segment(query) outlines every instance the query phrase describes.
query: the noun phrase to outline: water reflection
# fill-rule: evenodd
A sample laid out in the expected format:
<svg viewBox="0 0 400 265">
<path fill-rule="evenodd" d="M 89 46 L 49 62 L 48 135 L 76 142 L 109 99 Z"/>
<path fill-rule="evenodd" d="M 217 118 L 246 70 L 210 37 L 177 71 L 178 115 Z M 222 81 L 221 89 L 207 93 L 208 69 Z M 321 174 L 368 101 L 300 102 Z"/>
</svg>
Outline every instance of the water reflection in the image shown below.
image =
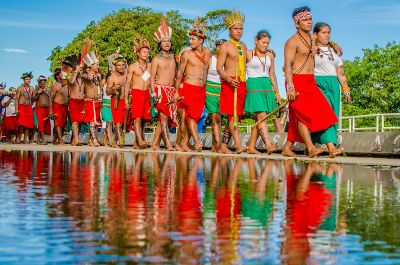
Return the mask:
<svg viewBox="0 0 400 265">
<path fill-rule="evenodd" d="M 0 200 L 4 203 L 0 210 L 2 234 L 0 238 L 0 262 L 15 262 L 27 260 L 42 262 L 103 262 L 172 263 L 187 264 L 191 263 L 218 264 L 254 263 L 261 264 L 298 264 L 321 263 L 337 264 L 378 263 L 400 263 L 400 233 L 398 226 L 400 219 L 400 178 L 399 169 L 388 168 L 382 169 L 313 163 L 304 164 L 293 161 L 280 161 L 219 157 L 132 154 L 128 153 L 102 153 L 2 151 L 0 155 Z"/>
</svg>

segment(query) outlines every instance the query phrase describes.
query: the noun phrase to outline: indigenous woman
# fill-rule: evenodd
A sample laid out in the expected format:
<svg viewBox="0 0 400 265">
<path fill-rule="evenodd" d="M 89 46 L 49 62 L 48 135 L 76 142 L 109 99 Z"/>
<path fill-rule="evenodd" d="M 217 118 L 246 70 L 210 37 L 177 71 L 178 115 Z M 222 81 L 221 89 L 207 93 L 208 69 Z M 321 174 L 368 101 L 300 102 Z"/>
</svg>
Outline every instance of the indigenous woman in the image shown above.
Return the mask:
<svg viewBox="0 0 400 265">
<path fill-rule="evenodd" d="M 104 84 L 103 91 L 103 102 L 101 110 L 101 117 L 103 122 L 106 122 L 106 128 L 103 135 L 103 145 L 108 147 L 107 142 L 108 140 L 109 145 L 113 147 L 117 147 L 117 146 L 113 139 L 112 135 L 113 123 L 113 119 L 111 109 L 111 96 L 106 93 L 107 88 L 107 84 Z M 109 73 L 107 79 L 109 78 L 110 72 Z"/>
<path fill-rule="evenodd" d="M 245 104 L 245 112 L 255 113 L 257 122 L 263 118 L 277 107 L 277 103 L 280 104 L 280 97 L 275 73 L 274 66 L 274 53 L 267 51 L 271 37 L 269 33 L 265 30 L 258 32 L 255 40 L 256 46 L 253 50 L 247 50 L 247 92 Z M 262 123 L 258 125 L 257 130 L 253 130 L 248 145 L 248 153 L 255 154 L 260 154 L 256 149 L 256 142 L 259 135 L 261 135 L 262 141 L 263 139 L 268 155 L 279 149 L 277 145 L 272 145 L 268 137 L 268 127 L 266 123 Z"/>
<path fill-rule="evenodd" d="M 324 95 L 338 118 L 340 115 L 340 86 L 345 94 L 347 104 L 351 101 L 350 91 L 343 68 L 343 63 L 341 57 L 337 55 L 331 44 L 330 39 L 331 29 L 329 25 L 323 22 L 315 23 L 314 32 L 316 38 L 317 50 L 317 54 L 315 57 L 315 77 L 317 85 Z M 341 154 L 344 150 L 340 149 L 336 149 L 335 145 L 337 144 L 337 137 L 338 123 L 335 124 L 324 131 L 312 133 L 312 138 L 314 143 L 327 144 L 329 152 L 329 156 L 333 158 L 334 157 Z"/>
</svg>

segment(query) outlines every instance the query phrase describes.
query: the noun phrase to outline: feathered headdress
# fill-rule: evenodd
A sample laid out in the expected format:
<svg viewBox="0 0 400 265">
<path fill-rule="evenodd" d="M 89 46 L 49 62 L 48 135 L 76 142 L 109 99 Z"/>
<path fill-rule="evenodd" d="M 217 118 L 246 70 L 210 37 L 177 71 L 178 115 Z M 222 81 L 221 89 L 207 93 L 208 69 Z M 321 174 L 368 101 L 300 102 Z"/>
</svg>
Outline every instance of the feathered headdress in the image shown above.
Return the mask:
<svg viewBox="0 0 400 265">
<path fill-rule="evenodd" d="M 150 46 L 148 40 L 137 33 L 133 38 L 133 45 L 136 53 L 140 53 L 138 52 L 143 48 L 148 48 L 150 51 Z"/>
<path fill-rule="evenodd" d="M 100 62 L 99 61 L 94 51 L 93 51 L 89 53 L 83 58 L 83 60 L 84 62 L 87 67 L 89 67 L 96 63 Z"/>
<path fill-rule="evenodd" d="M 40 75 L 37 80 L 38 84 L 39 83 L 42 81 L 47 81 L 47 78 L 45 77 L 46 76 Z"/>
<path fill-rule="evenodd" d="M 90 40 L 87 40 L 85 44 L 82 48 L 80 60 L 80 61 L 81 66 L 84 62 L 84 59 L 89 52 L 91 47 L 93 43 L 93 41 L 89 39 Z"/>
<path fill-rule="evenodd" d="M 225 17 L 224 23 L 227 29 L 230 29 L 233 25 L 238 24 L 244 24 L 245 19 L 244 15 L 237 11 L 231 11 L 231 13 Z"/>
<path fill-rule="evenodd" d="M 163 39 L 167 38 L 171 39 L 172 35 L 172 30 L 168 25 L 166 20 L 164 16 L 161 16 L 161 19 L 160 26 L 154 34 L 155 35 L 155 39 L 158 43 L 162 41 Z"/>
<path fill-rule="evenodd" d="M 118 55 L 113 61 L 113 65 L 117 64 L 118 62 L 122 62 L 126 63 L 126 60 L 122 55 Z"/>
<path fill-rule="evenodd" d="M 32 79 L 33 77 L 32 71 L 30 72 L 26 72 L 22 74 L 21 79 L 30 78 Z"/>
<path fill-rule="evenodd" d="M 206 38 L 205 34 L 207 26 L 205 21 L 202 25 L 200 25 L 201 19 L 199 16 L 194 22 L 195 22 L 195 24 L 193 28 L 189 33 L 189 35 L 194 35 L 204 39 Z"/>
<path fill-rule="evenodd" d="M 66 57 L 62 63 L 71 67 L 74 68 L 78 65 L 80 64 L 80 59 L 78 55 L 74 55 Z"/>
</svg>

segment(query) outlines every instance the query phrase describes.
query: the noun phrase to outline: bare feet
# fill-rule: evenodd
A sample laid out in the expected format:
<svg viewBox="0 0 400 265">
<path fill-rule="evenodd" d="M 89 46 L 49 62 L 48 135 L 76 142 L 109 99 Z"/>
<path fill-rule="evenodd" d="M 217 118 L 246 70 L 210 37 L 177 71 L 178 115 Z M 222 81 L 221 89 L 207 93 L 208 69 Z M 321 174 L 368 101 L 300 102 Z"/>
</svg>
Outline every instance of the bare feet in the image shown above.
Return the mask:
<svg viewBox="0 0 400 265">
<path fill-rule="evenodd" d="M 227 146 L 223 145 L 222 144 L 218 152 L 224 154 L 232 154 L 235 153 L 231 151 Z"/>
<path fill-rule="evenodd" d="M 247 147 L 246 147 L 240 146 L 242 147 L 236 148 L 236 154 L 240 154 L 246 152 L 247 152 Z"/>
<path fill-rule="evenodd" d="M 336 147 L 333 151 L 329 151 L 329 157 L 331 158 L 335 158 L 335 157 L 340 155 L 342 154 L 344 150 L 345 149 L 341 148 L 336 149 Z"/>
<path fill-rule="evenodd" d="M 153 151 L 160 151 L 161 150 L 159 146 L 157 145 L 152 145 L 151 148 Z"/>
<path fill-rule="evenodd" d="M 325 151 L 326 151 L 327 148 L 326 145 L 321 145 L 323 146 L 317 147 L 319 148 L 315 147 L 310 151 L 309 152 L 309 157 L 312 158 L 317 157 L 317 156 Z"/>
<path fill-rule="evenodd" d="M 194 147 L 194 151 L 199 152 L 203 151 L 202 150 L 203 144 L 201 142 L 197 142 Z"/>
<path fill-rule="evenodd" d="M 174 147 L 170 144 L 171 145 L 169 145 L 166 147 L 167 151 L 175 151 Z"/>
<path fill-rule="evenodd" d="M 283 157 L 284 156 L 291 157 L 297 157 L 297 155 L 291 150 L 287 148 L 284 148 L 282 152 Z"/>
<path fill-rule="evenodd" d="M 248 154 L 258 154 L 256 155 L 261 154 L 261 153 L 254 148 L 248 148 L 247 151 Z"/>
<path fill-rule="evenodd" d="M 175 145 L 175 150 L 180 152 L 184 152 L 184 149 L 180 146 L 179 145 Z"/>
<path fill-rule="evenodd" d="M 183 145 L 182 148 L 184 152 L 192 152 L 193 151 L 189 146 L 185 145 Z"/>
<path fill-rule="evenodd" d="M 143 149 L 147 148 L 147 144 L 148 145 L 146 141 L 139 141 L 139 149 Z"/>
<path fill-rule="evenodd" d="M 266 151 L 267 149 L 267 154 L 269 155 L 273 153 L 278 150 L 279 146 L 277 145 L 269 145 L 268 147 L 267 145 Z"/>
</svg>

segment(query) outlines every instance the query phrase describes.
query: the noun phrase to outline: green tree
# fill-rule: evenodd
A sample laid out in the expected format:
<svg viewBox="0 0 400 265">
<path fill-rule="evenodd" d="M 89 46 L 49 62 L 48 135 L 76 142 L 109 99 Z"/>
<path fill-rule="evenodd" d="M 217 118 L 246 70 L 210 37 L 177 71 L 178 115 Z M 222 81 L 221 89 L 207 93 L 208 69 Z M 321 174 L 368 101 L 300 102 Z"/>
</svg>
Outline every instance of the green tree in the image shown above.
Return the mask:
<svg viewBox="0 0 400 265">
<path fill-rule="evenodd" d="M 136 7 L 131 9 L 123 9 L 117 12 L 113 12 L 103 18 L 97 22 L 91 21 L 83 31 L 78 34 L 65 48 L 58 46 L 54 48 L 48 60 L 51 61 L 51 70 L 55 69 L 65 57 L 75 54 L 80 54 L 81 50 L 87 39 L 93 40 L 95 44 L 94 48 L 100 57 L 100 63 L 101 69 L 105 72 L 107 68 L 107 57 L 112 54 L 120 47 L 120 53 L 126 57 L 129 63 L 137 58 L 133 51 L 133 37 L 137 32 L 142 36 L 147 38 L 152 48 L 151 56 L 155 56 L 158 53 L 157 48 L 157 44 L 154 38 L 154 33 L 160 25 L 160 20 L 161 14 L 153 11 L 152 9 L 143 7 Z M 174 51 L 177 53 L 186 45 L 187 35 L 194 22 L 192 19 L 182 17 L 177 9 L 165 13 L 169 25 L 173 30 L 173 34 L 172 39 Z M 223 26 L 223 20 L 228 11 L 226 10 L 216 10 L 207 13 L 203 19 L 207 21 L 210 38 L 211 42 L 221 33 Z"/>
<path fill-rule="evenodd" d="M 352 104 L 345 104 L 343 110 L 343 116 L 364 114 L 373 113 L 391 113 L 400 111 L 400 45 L 394 42 L 388 44 L 384 47 L 380 47 L 376 45 L 371 49 L 363 49 L 364 54 L 362 58 L 356 57 L 354 61 L 345 61 L 344 67 L 352 95 Z"/>
</svg>

